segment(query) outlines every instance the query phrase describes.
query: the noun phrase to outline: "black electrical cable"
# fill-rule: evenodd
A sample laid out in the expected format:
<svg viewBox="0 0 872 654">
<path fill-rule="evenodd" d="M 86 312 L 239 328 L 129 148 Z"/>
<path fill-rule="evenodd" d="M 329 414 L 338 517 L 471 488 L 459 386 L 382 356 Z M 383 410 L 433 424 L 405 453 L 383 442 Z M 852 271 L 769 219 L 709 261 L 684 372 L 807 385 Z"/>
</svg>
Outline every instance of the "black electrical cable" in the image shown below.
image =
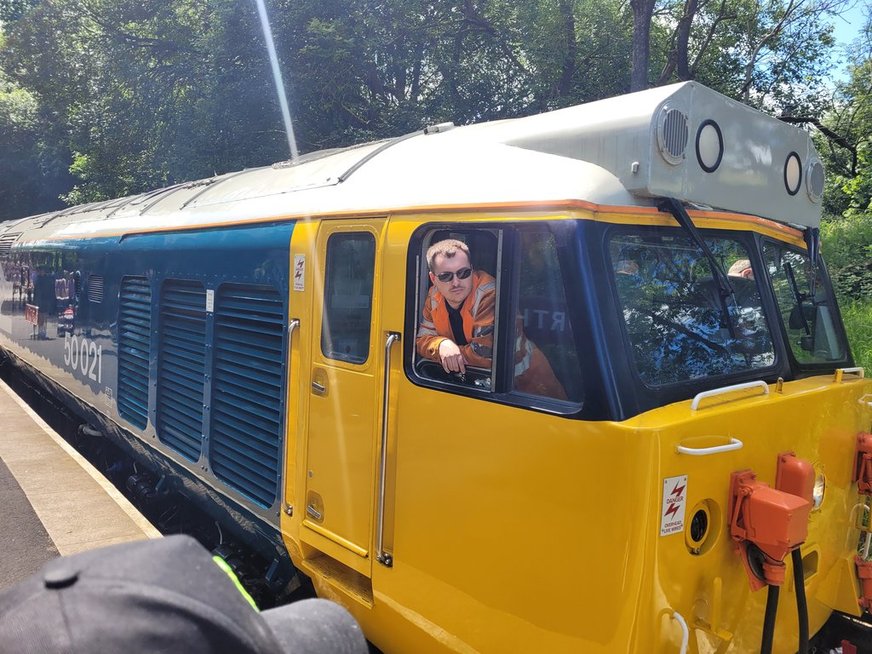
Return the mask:
<svg viewBox="0 0 872 654">
<path fill-rule="evenodd" d="M 761 644 L 760 654 L 771 654 L 773 642 L 775 622 L 779 595 L 780 587 L 775 585 L 769 585 L 767 600 L 765 611 Z"/>
<path fill-rule="evenodd" d="M 793 573 L 798 615 L 799 639 L 799 643 L 798 654 L 808 654 L 809 648 L 809 633 L 808 610 L 804 584 L 804 574 L 801 554 L 799 549 L 794 549 L 792 553 Z"/>
</svg>

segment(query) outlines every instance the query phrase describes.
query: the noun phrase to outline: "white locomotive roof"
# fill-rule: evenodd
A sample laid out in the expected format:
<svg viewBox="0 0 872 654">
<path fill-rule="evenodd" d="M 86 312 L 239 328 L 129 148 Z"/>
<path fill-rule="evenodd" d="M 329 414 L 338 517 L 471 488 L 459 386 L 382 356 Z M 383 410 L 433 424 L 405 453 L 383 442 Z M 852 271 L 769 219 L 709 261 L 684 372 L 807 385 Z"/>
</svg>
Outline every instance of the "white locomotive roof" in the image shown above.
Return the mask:
<svg viewBox="0 0 872 654">
<path fill-rule="evenodd" d="M 314 215 L 385 212 L 415 208 L 577 200 L 612 206 L 652 206 L 658 197 L 672 197 L 725 210 L 752 214 L 790 224 L 813 226 L 819 224 L 823 171 L 809 136 L 805 133 L 695 83 L 687 82 L 529 117 L 454 128 L 449 123 L 404 138 L 306 155 L 297 162 L 241 171 L 116 200 L 71 208 L 0 225 L 0 246 L 59 238 L 137 233 L 151 230 Z M 792 169 L 786 162 L 792 155 L 797 159 Z"/>
</svg>

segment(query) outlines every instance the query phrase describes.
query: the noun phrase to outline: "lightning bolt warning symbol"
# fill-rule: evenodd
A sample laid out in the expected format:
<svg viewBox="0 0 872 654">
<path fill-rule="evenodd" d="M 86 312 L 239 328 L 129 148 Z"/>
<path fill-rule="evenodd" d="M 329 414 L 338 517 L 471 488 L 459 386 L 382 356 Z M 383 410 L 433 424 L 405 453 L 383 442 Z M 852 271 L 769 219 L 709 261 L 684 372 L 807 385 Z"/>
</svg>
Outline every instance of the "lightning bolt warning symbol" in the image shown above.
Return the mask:
<svg viewBox="0 0 872 654">
<path fill-rule="evenodd" d="M 305 276 L 305 255 L 295 255 L 294 260 L 294 274 L 293 272 L 294 280 L 293 285 L 295 291 L 301 291 L 305 290 L 305 284 L 304 280 Z"/>
<path fill-rule="evenodd" d="M 684 530 L 685 522 L 685 507 L 687 499 L 688 479 L 687 475 L 663 478 L 662 495 L 662 507 L 661 514 L 660 535 L 665 536 L 670 534 L 679 533 Z"/>
</svg>

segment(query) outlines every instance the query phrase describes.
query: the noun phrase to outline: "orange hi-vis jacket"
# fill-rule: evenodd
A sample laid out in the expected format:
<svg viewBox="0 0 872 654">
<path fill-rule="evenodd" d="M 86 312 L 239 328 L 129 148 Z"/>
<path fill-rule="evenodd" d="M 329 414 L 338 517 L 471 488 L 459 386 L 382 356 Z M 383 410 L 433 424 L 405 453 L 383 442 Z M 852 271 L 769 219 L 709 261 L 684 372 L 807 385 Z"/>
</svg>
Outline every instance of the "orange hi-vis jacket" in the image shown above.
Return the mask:
<svg viewBox="0 0 872 654">
<path fill-rule="evenodd" d="M 482 271 L 474 271 L 471 292 L 460 308 L 465 338 L 468 344 L 459 348 L 468 365 L 490 369 L 492 364 L 496 290 L 496 284 L 493 277 Z M 514 389 L 519 391 L 559 399 L 566 399 L 565 391 L 555 375 L 546 357 L 524 334 L 520 319 L 516 323 Z M 445 340 L 454 339 L 444 296 L 432 285 L 425 300 L 416 340 L 417 355 L 439 362 L 439 346 Z"/>
<path fill-rule="evenodd" d="M 464 346 L 460 346 L 460 350 L 468 364 L 477 367 L 490 367 L 492 358 L 496 288 L 495 279 L 483 271 L 474 271 L 471 291 L 460 308 L 463 324 L 464 335 L 468 344 Z M 416 344 L 419 355 L 432 360 L 439 361 L 439 347 L 442 342 L 453 338 L 448 311 L 444 296 L 432 285 L 424 304 L 422 320 L 419 327 Z"/>
</svg>

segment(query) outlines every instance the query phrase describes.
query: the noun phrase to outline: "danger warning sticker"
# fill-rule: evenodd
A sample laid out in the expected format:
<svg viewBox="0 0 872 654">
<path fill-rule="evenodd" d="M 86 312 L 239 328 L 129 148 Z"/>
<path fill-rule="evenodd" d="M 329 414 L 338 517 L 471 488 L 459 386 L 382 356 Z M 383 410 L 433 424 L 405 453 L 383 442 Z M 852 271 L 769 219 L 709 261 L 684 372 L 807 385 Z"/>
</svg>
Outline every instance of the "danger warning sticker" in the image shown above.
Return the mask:
<svg viewBox="0 0 872 654">
<path fill-rule="evenodd" d="M 687 475 L 667 478 L 663 481 L 663 498 L 662 502 L 660 535 L 663 536 L 683 531 L 687 496 Z"/>
<path fill-rule="evenodd" d="M 305 291 L 305 262 L 306 258 L 305 255 L 297 254 L 294 257 L 294 276 L 293 287 L 294 291 Z"/>
</svg>

